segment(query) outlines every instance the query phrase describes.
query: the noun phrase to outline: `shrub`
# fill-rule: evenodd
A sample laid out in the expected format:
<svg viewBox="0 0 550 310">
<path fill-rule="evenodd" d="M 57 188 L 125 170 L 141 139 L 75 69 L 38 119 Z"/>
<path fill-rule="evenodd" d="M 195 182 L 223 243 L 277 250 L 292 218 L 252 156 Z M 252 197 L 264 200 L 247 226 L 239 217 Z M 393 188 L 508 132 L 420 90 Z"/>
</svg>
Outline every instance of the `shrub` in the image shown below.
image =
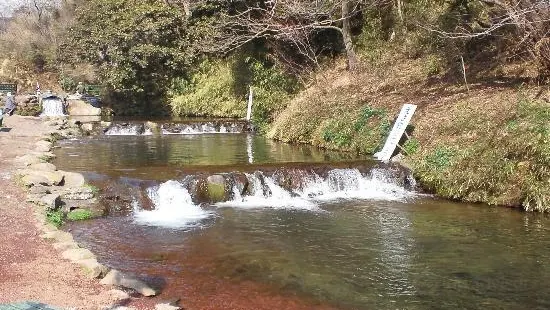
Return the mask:
<svg viewBox="0 0 550 310">
<path fill-rule="evenodd" d="M 47 222 L 53 225 L 58 228 L 62 226 L 64 222 L 64 215 L 62 211 L 61 210 L 58 210 L 54 211 L 48 211 L 46 214 L 46 218 Z"/>
</svg>

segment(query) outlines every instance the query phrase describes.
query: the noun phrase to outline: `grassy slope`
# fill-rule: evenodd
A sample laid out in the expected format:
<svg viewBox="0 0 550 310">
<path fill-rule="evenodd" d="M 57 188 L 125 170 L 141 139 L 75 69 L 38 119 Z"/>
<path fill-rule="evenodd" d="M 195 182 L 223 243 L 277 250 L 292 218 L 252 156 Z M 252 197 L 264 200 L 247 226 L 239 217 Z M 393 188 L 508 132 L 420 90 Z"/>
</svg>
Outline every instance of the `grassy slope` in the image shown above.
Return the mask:
<svg viewBox="0 0 550 310">
<path fill-rule="evenodd" d="M 407 148 L 411 154 L 405 155 L 404 162 L 411 167 L 423 185 L 441 196 L 460 200 L 512 206 L 522 205 L 527 210 L 547 210 L 550 206 L 550 112 L 548 88 L 525 87 L 518 91 L 518 85 L 498 83 L 499 78 L 493 77 L 470 85 L 470 91 L 459 81 L 450 81 L 441 77 L 428 77 L 426 66 L 427 59 L 402 59 L 394 58 L 375 65 L 367 65 L 362 72 L 353 74 L 346 72 L 341 64 L 320 74 L 316 82 L 300 93 L 276 119 L 268 133 L 271 138 L 289 142 L 308 143 L 329 148 L 372 153 L 383 143 L 384 122 L 396 116 L 403 103 L 415 103 L 419 107 L 412 121 L 414 128 L 412 139 Z M 365 120 L 365 110 L 387 111 L 387 115 L 373 116 Z"/>
</svg>

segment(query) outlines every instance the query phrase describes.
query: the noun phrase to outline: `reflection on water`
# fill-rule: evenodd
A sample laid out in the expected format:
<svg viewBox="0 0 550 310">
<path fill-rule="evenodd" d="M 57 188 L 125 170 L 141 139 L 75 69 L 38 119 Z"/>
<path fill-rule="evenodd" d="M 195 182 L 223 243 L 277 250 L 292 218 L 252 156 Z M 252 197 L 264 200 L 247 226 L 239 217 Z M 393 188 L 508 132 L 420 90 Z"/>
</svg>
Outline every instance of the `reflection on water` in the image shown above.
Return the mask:
<svg viewBox="0 0 550 310">
<path fill-rule="evenodd" d="M 550 307 L 550 268 L 547 263 L 550 258 L 549 222 L 545 215 L 527 214 L 507 209 L 465 205 L 426 199 L 412 203 L 392 202 L 353 202 L 324 204 L 321 212 L 270 209 L 250 210 L 211 207 L 218 215 L 203 222 L 203 228 L 184 231 L 138 226 L 127 217 L 111 217 L 90 222 L 74 223 L 70 226 L 76 238 L 97 253 L 101 260 L 116 268 L 140 272 L 165 278 L 168 284 L 163 293 L 165 297 L 184 297 L 193 290 L 193 277 L 208 274 L 213 278 L 256 281 L 267 284 L 279 291 L 297 293 L 346 309 L 542 309 Z"/>
<path fill-rule="evenodd" d="M 206 135 L 150 136 L 101 136 L 88 139 L 60 142 L 61 149 L 56 150 L 57 158 L 54 163 L 67 170 L 82 172 L 86 171 L 109 175 L 116 174 L 130 176 L 132 171 L 140 171 L 134 174 L 143 177 L 155 178 L 159 171 L 168 175 L 176 169 L 200 165 L 237 165 L 275 163 L 340 161 L 360 158 L 355 155 L 346 153 L 325 151 L 309 146 L 295 146 L 283 143 L 274 142 L 258 136 L 242 134 L 223 135 L 219 134 Z M 148 176 L 144 168 L 151 171 Z"/>
</svg>

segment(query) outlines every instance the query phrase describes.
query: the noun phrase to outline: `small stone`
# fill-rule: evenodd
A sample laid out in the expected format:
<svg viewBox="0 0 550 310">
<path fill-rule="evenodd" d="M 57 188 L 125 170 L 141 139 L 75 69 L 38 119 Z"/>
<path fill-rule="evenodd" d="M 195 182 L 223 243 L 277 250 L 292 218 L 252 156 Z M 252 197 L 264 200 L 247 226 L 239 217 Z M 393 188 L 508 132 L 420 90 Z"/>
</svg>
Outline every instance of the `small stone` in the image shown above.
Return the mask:
<svg viewBox="0 0 550 310">
<path fill-rule="evenodd" d="M 58 230 L 54 231 L 47 232 L 41 236 L 42 238 L 47 239 L 55 240 L 58 242 L 74 242 L 74 240 L 71 234 Z"/>
<path fill-rule="evenodd" d="M 50 152 L 53 146 L 53 145 L 51 142 L 43 140 L 42 140 L 40 141 L 39 141 L 35 144 L 36 146 L 35 150 L 39 152 Z"/>
<path fill-rule="evenodd" d="M 62 257 L 69 260 L 76 262 L 83 260 L 91 259 L 95 259 L 95 257 L 93 253 L 87 249 L 82 248 L 79 248 L 75 249 L 70 249 L 63 252 L 62 253 Z"/>
<path fill-rule="evenodd" d="M 109 271 L 107 267 L 97 262 L 97 260 L 93 258 L 89 258 L 91 259 L 86 259 L 77 261 L 77 262 L 85 271 L 87 275 L 91 278 L 101 278 L 106 275 Z"/>
<path fill-rule="evenodd" d="M 40 203 L 50 210 L 56 210 L 61 204 L 60 196 L 57 194 L 47 194 L 40 199 Z"/>
<path fill-rule="evenodd" d="M 155 310 L 179 310 L 182 308 L 178 306 L 177 306 L 167 303 L 160 303 L 156 305 L 155 306 Z"/>
<path fill-rule="evenodd" d="M 111 298 L 112 299 L 116 301 L 125 300 L 130 298 L 130 295 L 126 292 L 122 290 L 116 289 L 112 289 L 107 292 Z"/>
<path fill-rule="evenodd" d="M 79 248 L 77 244 L 73 242 L 57 242 L 59 243 L 54 243 L 53 246 L 56 250 L 63 252 L 67 250 L 76 249 L 78 249 Z"/>
<path fill-rule="evenodd" d="M 104 285 L 108 285 L 119 286 L 132 289 L 144 296 L 153 296 L 157 294 L 157 292 L 142 281 L 134 277 L 127 274 L 124 274 L 119 271 L 113 269 L 99 282 Z"/>
</svg>

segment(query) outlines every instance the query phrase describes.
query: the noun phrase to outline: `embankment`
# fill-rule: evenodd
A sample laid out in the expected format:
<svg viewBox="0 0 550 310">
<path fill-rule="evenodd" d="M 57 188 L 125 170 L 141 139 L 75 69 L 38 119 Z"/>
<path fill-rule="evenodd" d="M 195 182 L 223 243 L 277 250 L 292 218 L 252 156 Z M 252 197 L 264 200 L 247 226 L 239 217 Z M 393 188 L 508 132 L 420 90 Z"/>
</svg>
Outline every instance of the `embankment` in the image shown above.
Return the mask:
<svg viewBox="0 0 550 310">
<path fill-rule="evenodd" d="M 495 76 L 473 79 L 468 89 L 461 80 L 426 74 L 424 59 L 397 61 L 378 67 L 368 64 L 364 71 L 352 73 L 346 71 L 343 65 L 319 73 L 316 82 L 297 95 L 275 119 L 268 134 L 273 139 L 296 143 L 307 143 L 326 148 L 371 154 L 381 147 L 391 123 L 404 103 L 418 104 L 418 109 L 411 123 L 409 140 L 402 145 L 400 160 L 412 169 L 416 177 L 424 187 L 442 197 L 465 201 L 507 206 L 521 206 L 526 210 L 547 211 L 550 207 L 550 146 L 550 90 L 546 87 L 523 85 L 511 76 Z"/>
</svg>

